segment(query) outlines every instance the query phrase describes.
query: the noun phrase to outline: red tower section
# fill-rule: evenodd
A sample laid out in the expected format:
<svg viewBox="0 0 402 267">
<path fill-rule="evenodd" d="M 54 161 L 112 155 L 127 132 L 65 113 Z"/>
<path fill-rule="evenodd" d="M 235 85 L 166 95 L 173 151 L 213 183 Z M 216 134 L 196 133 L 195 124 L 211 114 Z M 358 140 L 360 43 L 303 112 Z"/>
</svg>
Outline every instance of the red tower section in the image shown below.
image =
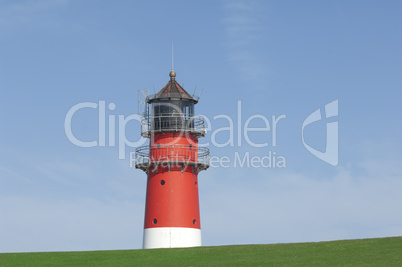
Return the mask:
<svg viewBox="0 0 402 267">
<path fill-rule="evenodd" d="M 146 199 L 143 247 L 148 248 L 201 246 L 201 240 L 200 219 L 198 189 L 198 172 L 209 168 L 209 150 L 198 146 L 198 138 L 205 135 L 204 120 L 200 117 L 194 115 L 194 105 L 198 102 L 175 81 L 175 72 L 171 71 L 170 80 L 155 96 L 147 98 L 147 106 L 143 119 L 142 136 L 151 138 L 149 146 L 141 147 L 136 150 L 136 167 L 145 171 L 148 175 Z"/>
</svg>

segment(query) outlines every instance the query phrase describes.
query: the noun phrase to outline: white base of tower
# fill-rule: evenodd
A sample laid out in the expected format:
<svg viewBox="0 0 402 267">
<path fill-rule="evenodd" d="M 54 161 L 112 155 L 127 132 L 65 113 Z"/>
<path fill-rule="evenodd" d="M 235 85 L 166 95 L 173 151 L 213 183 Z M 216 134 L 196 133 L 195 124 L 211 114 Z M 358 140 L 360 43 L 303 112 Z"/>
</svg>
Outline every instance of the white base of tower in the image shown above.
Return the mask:
<svg viewBox="0 0 402 267">
<path fill-rule="evenodd" d="M 178 227 L 159 227 L 157 228 L 150 228 L 144 229 L 143 247 L 144 249 L 159 248 L 191 247 L 201 246 L 201 229 Z"/>
</svg>

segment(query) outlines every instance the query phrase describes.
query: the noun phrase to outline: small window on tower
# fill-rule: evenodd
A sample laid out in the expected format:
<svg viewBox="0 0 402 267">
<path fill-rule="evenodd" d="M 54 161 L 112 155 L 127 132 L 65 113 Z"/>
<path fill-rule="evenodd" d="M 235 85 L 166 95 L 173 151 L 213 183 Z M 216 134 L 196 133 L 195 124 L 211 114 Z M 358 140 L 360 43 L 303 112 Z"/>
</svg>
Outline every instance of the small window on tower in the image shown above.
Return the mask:
<svg viewBox="0 0 402 267">
<path fill-rule="evenodd" d="M 153 224 L 157 224 L 157 219 L 153 219 Z"/>
</svg>

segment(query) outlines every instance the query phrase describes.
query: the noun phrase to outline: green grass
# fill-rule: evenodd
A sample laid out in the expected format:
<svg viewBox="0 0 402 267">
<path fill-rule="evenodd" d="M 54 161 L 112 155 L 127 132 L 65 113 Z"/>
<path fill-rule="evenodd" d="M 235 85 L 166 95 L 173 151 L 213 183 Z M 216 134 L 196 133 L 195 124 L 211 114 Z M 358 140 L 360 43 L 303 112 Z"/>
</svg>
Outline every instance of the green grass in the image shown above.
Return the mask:
<svg viewBox="0 0 402 267">
<path fill-rule="evenodd" d="M 241 245 L 191 248 L 140 250 L 93 251 L 77 252 L 51 252 L 29 253 L 6 253 L 0 254 L 0 267 L 17 266 L 133 266 L 268 266 L 298 266 L 402 266 L 402 237 L 392 237 L 390 238 L 382 238 L 309 243 L 301 243 L 258 245 Z"/>
</svg>

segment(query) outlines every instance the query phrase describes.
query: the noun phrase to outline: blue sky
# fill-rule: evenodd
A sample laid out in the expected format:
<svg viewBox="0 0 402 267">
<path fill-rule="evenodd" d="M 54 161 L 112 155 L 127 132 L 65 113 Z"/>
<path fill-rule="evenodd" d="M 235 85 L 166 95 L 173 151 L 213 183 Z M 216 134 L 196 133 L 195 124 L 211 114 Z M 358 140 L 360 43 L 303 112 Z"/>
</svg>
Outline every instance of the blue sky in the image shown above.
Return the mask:
<svg viewBox="0 0 402 267">
<path fill-rule="evenodd" d="M 119 146 L 80 148 L 71 143 L 65 134 L 64 119 L 70 108 L 81 102 L 116 104 L 115 111 L 107 110 L 107 116 L 128 116 L 137 112 L 137 90 L 157 91 L 167 83 L 171 66 L 171 45 L 174 41 L 176 80 L 191 93 L 202 94 L 195 111 L 211 120 L 211 129 L 202 143 L 211 142 L 213 132 L 228 125 L 227 120 L 213 118 L 218 115 L 228 115 L 237 124 L 238 100 L 242 107 L 242 128 L 246 119 L 257 113 L 269 119 L 283 115 L 287 117 L 278 123 L 276 147 L 272 143 L 272 131 L 252 133 L 250 137 L 256 142 L 270 144 L 263 148 L 255 148 L 242 139 L 242 146 L 237 145 L 237 128 L 234 129 L 234 146 L 219 147 L 210 145 L 211 155 L 230 158 L 232 164 L 236 154 L 263 157 L 273 152 L 286 159 L 286 168 L 212 167 L 199 175 L 200 202 L 203 245 L 299 242 L 402 235 L 402 151 L 401 103 L 402 97 L 402 30 L 401 3 L 397 1 L 116 1 L 82 1 L 64 0 L 4 1 L 0 2 L 0 153 L 0 252 L 117 249 L 139 249 L 142 243 L 146 174 L 130 167 L 129 154 L 136 148 L 126 147 L 126 159 L 119 159 Z M 303 145 L 301 134 L 303 121 L 313 112 L 334 101 L 338 99 L 338 116 L 321 120 L 305 128 L 305 142 L 317 150 L 325 151 L 326 123 L 338 121 L 339 163 L 333 166 L 315 157 Z M 72 125 L 74 134 L 84 141 L 96 140 L 98 136 L 98 110 L 85 109 L 76 114 Z M 140 141 L 140 124 L 133 122 L 127 124 L 125 134 L 130 141 Z M 225 143 L 230 136 L 228 131 L 215 134 L 216 142 Z M 262 120 L 254 120 L 249 126 L 262 127 Z"/>
</svg>

